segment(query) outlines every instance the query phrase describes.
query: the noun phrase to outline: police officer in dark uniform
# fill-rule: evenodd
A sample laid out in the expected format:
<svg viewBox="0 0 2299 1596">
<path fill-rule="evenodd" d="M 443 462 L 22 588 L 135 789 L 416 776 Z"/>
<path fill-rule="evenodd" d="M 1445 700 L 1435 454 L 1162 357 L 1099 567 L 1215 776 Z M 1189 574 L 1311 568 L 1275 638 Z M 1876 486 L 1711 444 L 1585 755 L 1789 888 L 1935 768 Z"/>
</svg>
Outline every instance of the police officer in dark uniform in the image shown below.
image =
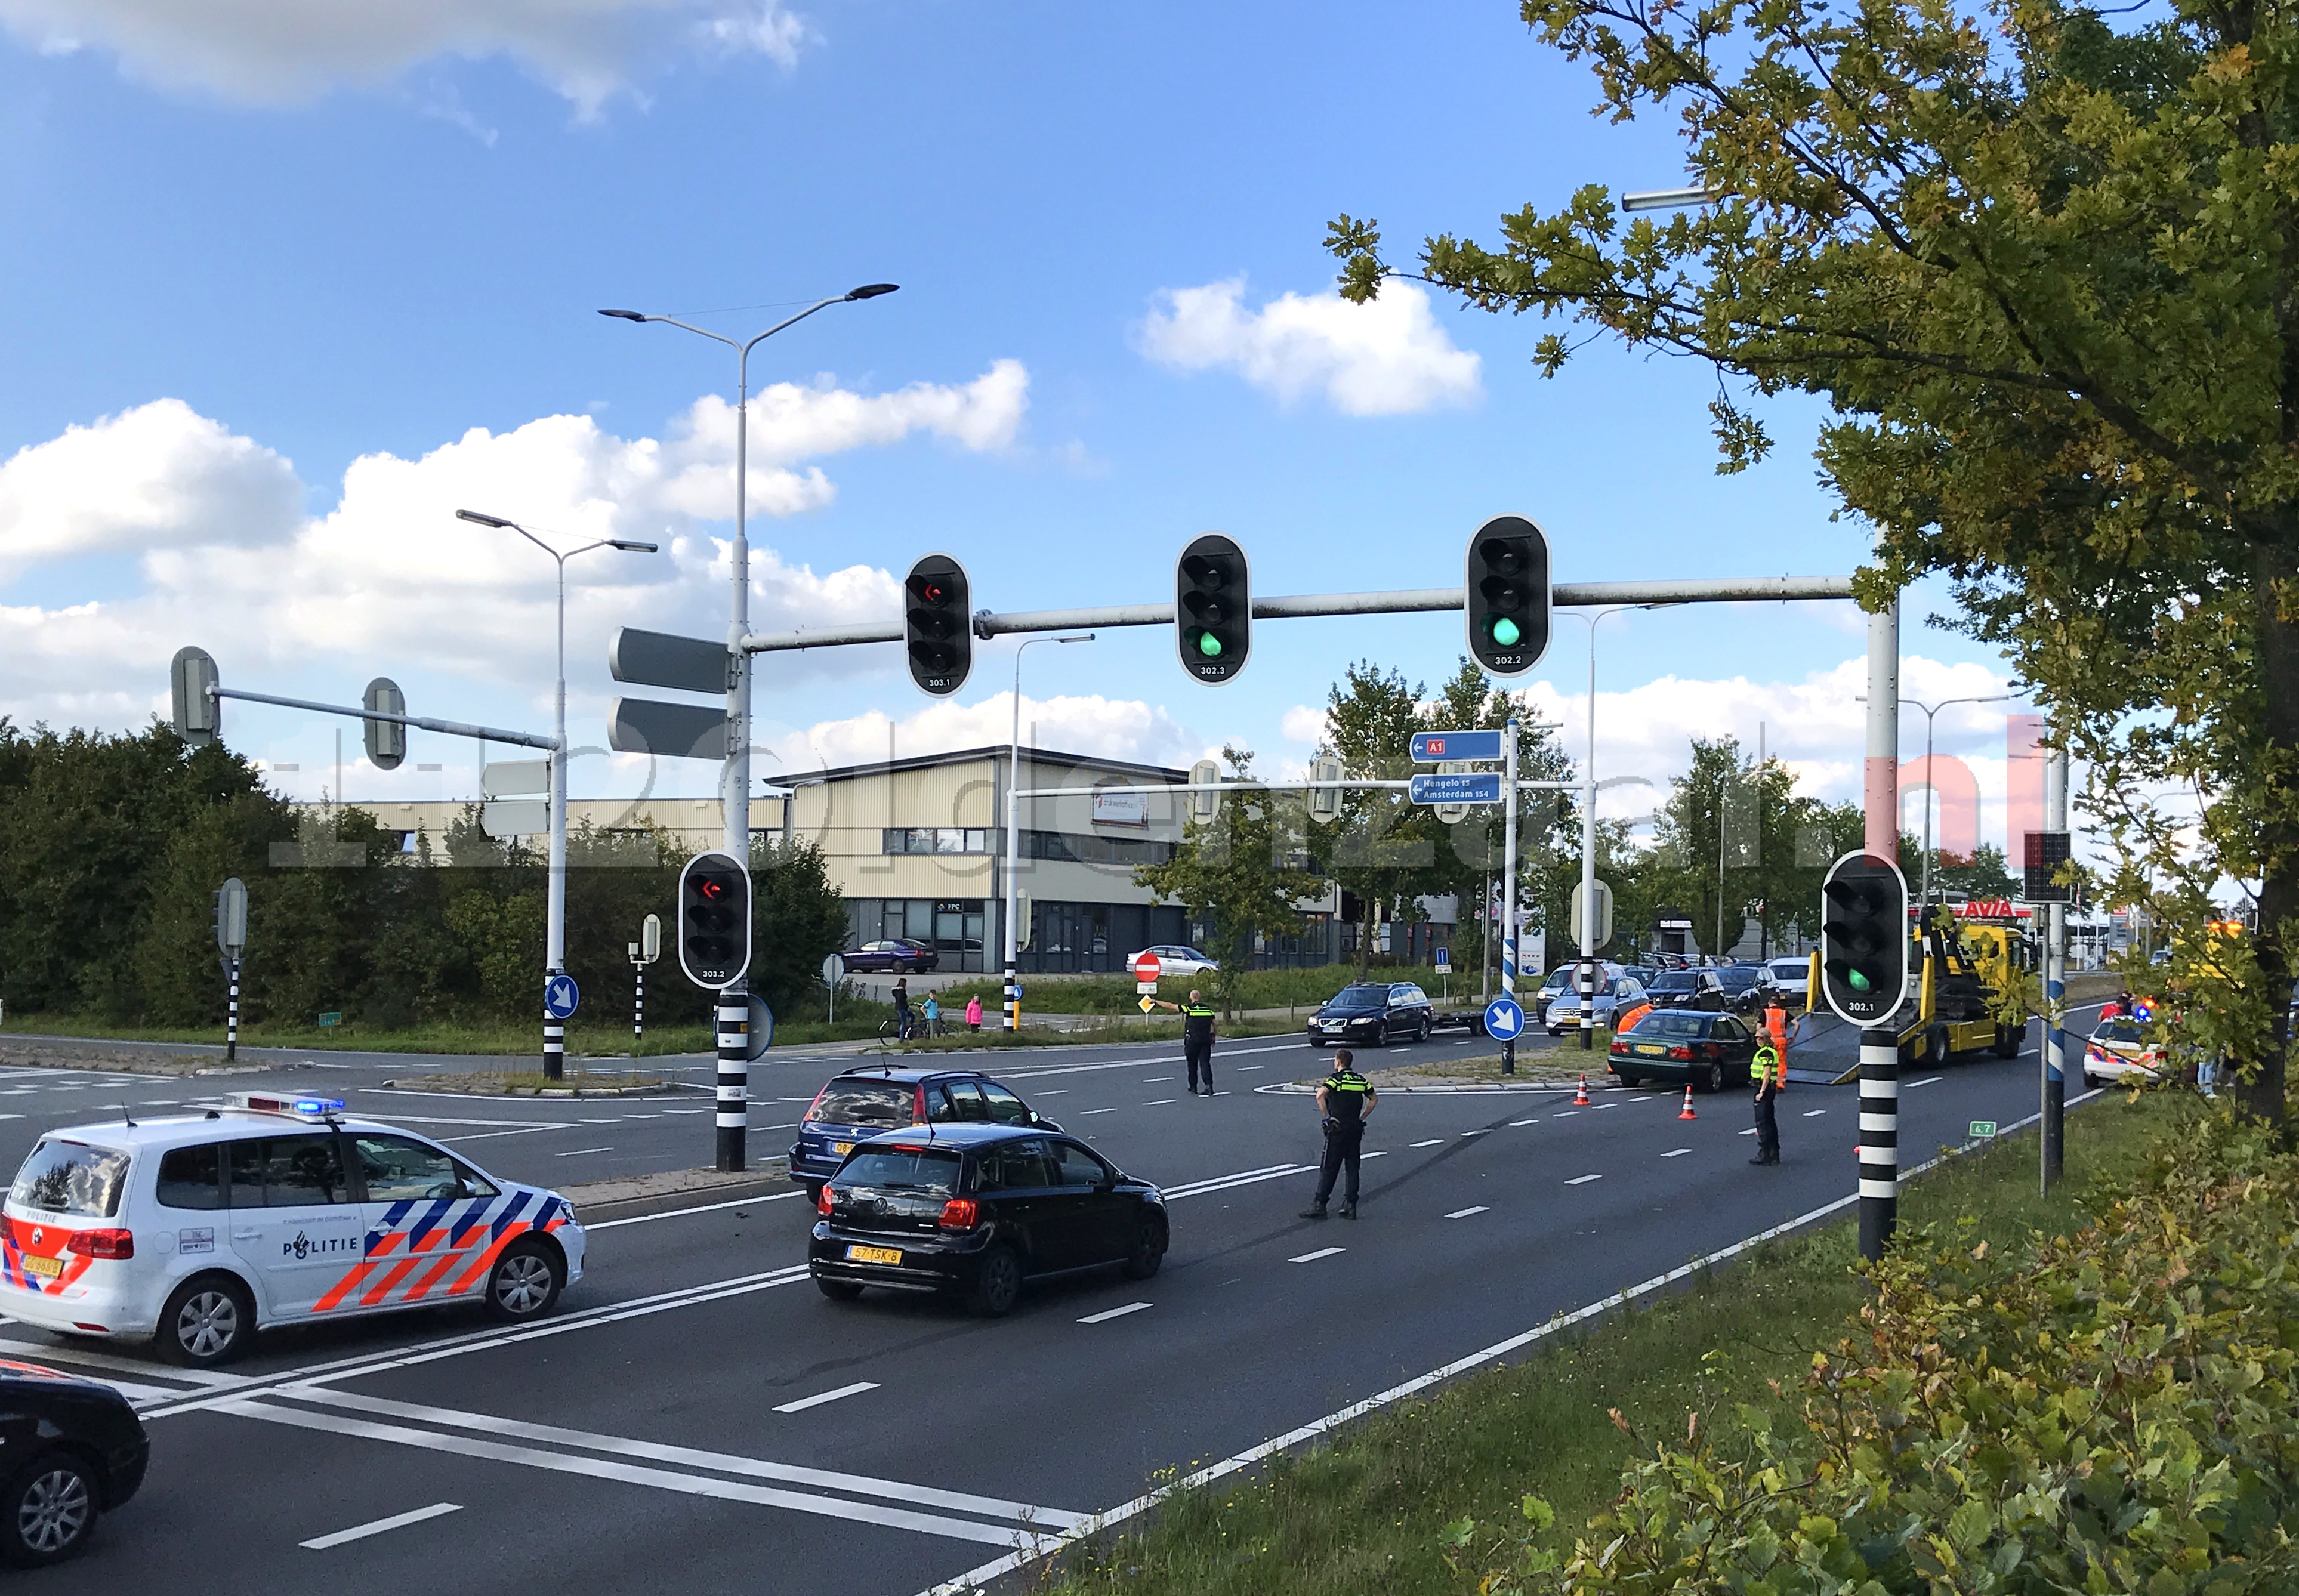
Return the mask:
<svg viewBox="0 0 2299 1596">
<path fill-rule="evenodd" d="M 1758 1151 L 1749 1163 L 1759 1166 L 1779 1165 L 1781 1161 L 1777 1112 L 1778 1099 L 1785 1085 L 1785 1064 L 1769 1040 L 1757 1046 L 1751 1068 L 1755 1085 L 1754 1117 L 1758 1140 Z"/>
<path fill-rule="evenodd" d="M 1319 1182 L 1312 1206 L 1301 1212 L 1301 1218 L 1327 1218 L 1327 1202 L 1339 1175 L 1347 1170 L 1341 1218 L 1355 1219 L 1358 1197 L 1361 1148 L 1365 1123 L 1376 1105 L 1376 1093 L 1366 1078 L 1354 1070 L 1352 1052 L 1344 1049 L 1337 1051 L 1335 1071 L 1321 1083 L 1315 1094 L 1325 1138 Z"/>
<path fill-rule="evenodd" d="M 1211 1062 L 1218 1010 L 1201 1002 L 1201 992 L 1191 990 L 1186 1004 L 1158 1003 L 1182 1015 L 1184 1021 L 1183 1043 L 1190 1093 L 1198 1094 L 1202 1076 L 1204 1096 L 1214 1096 Z"/>
</svg>

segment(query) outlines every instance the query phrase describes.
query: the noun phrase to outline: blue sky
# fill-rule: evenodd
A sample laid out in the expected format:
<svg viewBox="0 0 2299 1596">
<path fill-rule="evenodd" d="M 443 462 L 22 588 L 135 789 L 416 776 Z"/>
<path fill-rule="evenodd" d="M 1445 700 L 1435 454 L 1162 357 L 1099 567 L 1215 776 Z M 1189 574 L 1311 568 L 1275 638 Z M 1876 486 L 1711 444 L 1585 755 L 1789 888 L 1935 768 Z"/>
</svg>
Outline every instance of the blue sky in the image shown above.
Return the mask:
<svg viewBox="0 0 2299 1596">
<path fill-rule="evenodd" d="M 618 621 L 716 636 L 726 611 L 710 564 L 729 515 L 731 355 L 676 330 L 599 319 L 597 306 L 632 304 L 747 335 L 812 297 L 884 278 L 899 295 L 830 310 L 760 347 L 752 452 L 761 627 L 890 616 L 892 578 L 929 549 L 965 561 L 980 605 L 1019 609 L 1161 598 L 1181 544 L 1216 528 L 1247 545 L 1264 593 L 1456 584 L 1468 533 L 1501 510 L 1544 523 L 1561 580 L 1849 570 L 1864 551 L 1858 527 L 1832 521 L 1811 460 L 1812 406 L 1777 404 L 1774 459 L 1736 478 L 1714 475 L 1706 370 L 1598 345 L 1550 382 L 1529 364 L 1536 326 L 1396 295 L 1373 313 L 1334 303 L 1324 223 L 1340 211 L 1378 217 L 1398 245 L 1437 229 L 1489 234 L 1504 209 L 1558 201 L 1581 182 L 1661 187 L 1682 171 L 1672 129 L 1592 120 L 1588 77 L 1531 40 L 1508 4 L 1108 7 L 576 0 L 547 12 L 502 0 L 250 0 L 190 10 L 155 0 L 0 0 L 0 711 L 19 721 L 133 727 L 162 703 L 167 658 L 186 641 L 215 652 L 229 685 L 339 700 L 389 673 L 419 711 L 524 727 L 547 723 L 549 562 L 450 515 L 464 503 L 569 535 L 663 537 L 671 553 L 578 560 L 569 642 L 574 740 L 603 743 L 605 634 Z M 1832 797 L 1856 791 L 1860 625 L 1849 605 L 1704 607 L 1606 622 L 1598 704 L 1605 772 L 1668 776 L 1692 731 L 1765 736 Z M 1232 739 L 1282 769 L 1307 759 L 1327 684 L 1357 657 L 1436 681 L 1462 652 L 1457 618 L 1263 623 L 1250 668 L 1225 689 L 1190 684 L 1162 630 L 1030 654 L 1024 711 L 1047 743 L 1178 763 Z M 887 648 L 772 660 L 760 673 L 758 737 L 786 768 L 884 751 L 1002 740 L 1012 655 L 993 644 L 954 704 L 928 704 Z M 229 735 L 300 797 L 330 786 L 331 724 L 286 711 L 234 711 Z M 1941 594 L 1908 602 L 1908 691 L 1979 694 L 2003 674 L 1988 653 L 1921 624 Z M 472 749 L 420 737 L 407 769 L 347 776 L 353 800 L 468 794 Z M 1568 620 L 1535 681 L 1582 740 L 1585 628 Z M 1950 712 L 1940 738 L 2001 794 L 2002 721 Z M 644 773 L 600 757 L 576 766 L 577 791 L 628 792 Z M 707 770 L 660 770 L 657 791 L 708 791 Z"/>
</svg>

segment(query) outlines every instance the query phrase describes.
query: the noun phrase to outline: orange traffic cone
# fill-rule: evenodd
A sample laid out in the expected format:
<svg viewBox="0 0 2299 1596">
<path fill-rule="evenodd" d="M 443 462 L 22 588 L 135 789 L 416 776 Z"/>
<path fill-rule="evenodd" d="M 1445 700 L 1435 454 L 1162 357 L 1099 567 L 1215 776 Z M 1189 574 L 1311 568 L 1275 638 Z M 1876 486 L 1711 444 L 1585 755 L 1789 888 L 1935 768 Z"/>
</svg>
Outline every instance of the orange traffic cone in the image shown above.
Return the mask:
<svg viewBox="0 0 2299 1596">
<path fill-rule="evenodd" d="M 1693 1087 L 1689 1082 L 1685 1090 L 1685 1096 L 1682 1110 L 1677 1118 L 1681 1120 L 1692 1120 L 1697 1118 L 1693 1108 Z"/>
<path fill-rule="evenodd" d="M 1579 1089 L 1573 1102 L 1575 1106 L 1588 1106 L 1590 1101 L 1588 1093 L 1585 1072 L 1581 1075 Z"/>
</svg>

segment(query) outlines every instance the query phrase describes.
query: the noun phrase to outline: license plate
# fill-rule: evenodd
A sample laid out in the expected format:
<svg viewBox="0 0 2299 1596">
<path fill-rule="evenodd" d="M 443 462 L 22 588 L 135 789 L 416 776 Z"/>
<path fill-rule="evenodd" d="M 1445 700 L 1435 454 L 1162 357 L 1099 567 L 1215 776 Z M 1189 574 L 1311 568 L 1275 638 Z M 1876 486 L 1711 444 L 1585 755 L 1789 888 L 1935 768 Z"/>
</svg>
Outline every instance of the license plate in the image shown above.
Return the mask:
<svg viewBox="0 0 2299 1596">
<path fill-rule="evenodd" d="M 1638 1054 L 1645 1056 L 1659 1056 L 1664 1052 L 1664 1048 L 1657 1044 L 1637 1044 L 1635 1051 Z"/>
<path fill-rule="evenodd" d="M 23 1267 L 27 1273 L 47 1278 L 54 1278 L 61 1276 L 63 1268 L 62 1260 L 58 1259 L 26 1255 L 21 1259 Z"/>
<path fill-rule="evenodd" d="M 878 1264 L 900 1265 L 903 1255 L 901 1249 L 851 1244 L 846 1249 L 845 1256 L 848 1260 Z"/>
<path fill-rule="evenodd" d="M 832 1147 L 835 1155 L 842 1157 L 850 1153 L 856 1143 L 850 1141 L 834 1143 Z"/>
</svg>

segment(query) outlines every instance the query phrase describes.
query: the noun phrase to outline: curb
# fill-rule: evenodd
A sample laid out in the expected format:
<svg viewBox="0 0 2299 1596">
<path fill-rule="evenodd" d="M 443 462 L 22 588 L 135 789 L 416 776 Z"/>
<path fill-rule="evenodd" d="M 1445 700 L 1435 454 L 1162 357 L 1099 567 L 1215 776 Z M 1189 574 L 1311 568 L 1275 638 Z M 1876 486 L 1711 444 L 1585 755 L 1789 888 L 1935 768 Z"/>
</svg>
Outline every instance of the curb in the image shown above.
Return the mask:
<svg viewBox="0 0 2299 1596">
<path fill-rule="evenodd" d="M 425 1077 L 389 1078 L 381 1083 L 383 1088 L 456 1093 L 482 1098 L 511 1098 L 605 1099 L 609 1098 L 663 1099 L 676 1096 L 684 1092 L 706 1089 L 675 1081 L 659 1085 L 614 1087 L 482 1087 L 444 1083 Z"/>
</svg>

